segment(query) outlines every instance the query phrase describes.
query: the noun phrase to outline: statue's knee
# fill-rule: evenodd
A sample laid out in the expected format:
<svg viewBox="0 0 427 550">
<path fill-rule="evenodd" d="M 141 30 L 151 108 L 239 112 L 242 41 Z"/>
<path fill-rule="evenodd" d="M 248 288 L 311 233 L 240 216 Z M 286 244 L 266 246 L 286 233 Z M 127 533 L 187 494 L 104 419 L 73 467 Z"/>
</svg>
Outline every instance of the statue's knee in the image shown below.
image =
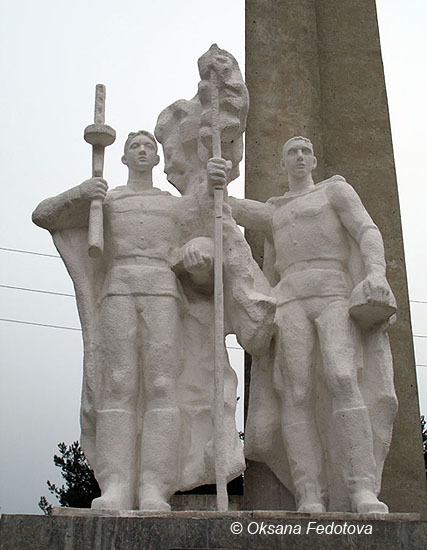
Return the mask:
<svg viewBox="0 0 427 550">
<path fill-rule="evenodd" d="M 306 387 L 302 387 L 294 386 L 292 390 L 293 394 L 292 398 L 294 406 L 300 408 L 307 408 L 310 404 L 310 398 L 311 394 Z"/>
<path fill-rule="evenodd" d="M 179 356 L 177 352 L 176 346 L 166 341 L 165 342 L 151 343 L 147 343 L 145 350 L 143 364 L 149 366 L 149 370 L 158 371 L 160 370 L 171 369 L 180 362 Z"/>
<path fill-rule="evenodd" d="M 110 371 L 104 378 L 104 393 L 109 401 L 116 403 L 116 406 L 121 406 L 125 408 L 129 404 L 133 403 L 136 398 L 137 394 L 138 385 L 136 377 L 129 369 L 122 369 L 118 370 L 116 369 Z"/>
<path fill-rule="evenodd" d="M 377 405 L 378 410 L 387 411 L 390 416 L 394 416 L 397 412 L 398 408 L 398 401 L 396 395 L 394 391 L 387 393 L 383 393 L 377 397 L 376 402 L 377 400 Z"/>
<path fill-rule="evenodd" d="M 282 402 L 285 406 L 290 407 L 294 410 L 297 409 L 301 409 L 305 410 L 310 406 L 311 394 L 309 390 L 306 385 L 300 384 L 289 384 L 290 383 L 281 387 L 280 395 Z"/>
<path fill-rule="evenodd" d="M 339 400 L 344 399 L 349 401 L 360 394 L 356 376 L 349 372 L 344 372 L 340 373 L 336 373 L 334 376 L 330 377 L 330 389 L 334 398 Z"/>
<path fill-rule="evenodd" d="M 176 386 L 175 379 L 171 377 L 165 376 L 158 376 L 152 380 L 150 384 L 147 388 L 147 396 L 148 400 L 152 401 L 157 400 L 166 400 L 171 401 L 175 400 Z"/>
</svg>

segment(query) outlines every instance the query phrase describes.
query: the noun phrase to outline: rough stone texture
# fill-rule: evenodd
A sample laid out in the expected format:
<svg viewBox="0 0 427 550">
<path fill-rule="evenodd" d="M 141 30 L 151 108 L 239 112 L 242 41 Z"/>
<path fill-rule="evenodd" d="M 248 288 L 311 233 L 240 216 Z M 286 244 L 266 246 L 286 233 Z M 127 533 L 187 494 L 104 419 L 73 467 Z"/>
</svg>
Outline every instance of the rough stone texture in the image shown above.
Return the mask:
<svg viewBox="0 0 427 550">
<path fill-rule="evenodd" d="M 384 468 L 382 498 L 389 506 L 391 511 L 426 511 L 426 483 L 421 448 L 419 413 L 400 216 L 385 87 L 374 1 L 368 0 L 283 0 L 276 2 L 269 0 L 247 0 L 246 5 L 246 78 L 251 100 L 246 137 L 246 197 L 264 201 L 286 190 L 280 170 L 281 147 L 291 135 L 310 135 L 318 154 L 319 166 L 315 173 L 316 180 L 337 173 L 342 174 L 355 188 L 384 238 L 389 280 L 397 301 L 399 313 L 398 321 L 390 333 L 399 406 L 390 452 Z M 249 231 L 247 236 L 251 243 L 257 261 L 263 262 L 262 238 Z M 246 507 L 258 507 L 258 501 L 245 499 Z M 245 484 L 252 484 L 250 472 L 257 470 L 255 465 L 246 475 Z"/>
<path fill-rule="evenodd" d="M 193 494 L 191 495 L 173 495 L 170 502 L 172 511 L 189 511 L 193 510 L 204 511 L 217 511 L 217 500 L 216 495 L 206 494 Z M 242 508 L 242 503 L 243 499 L 242 495 L 228 495 L 228 510 L 233 511 L 240 511 Z"/>
<path fill-rule="evenodd" d="M 242 510 L 249 510 L 253 508 L 259 510 L 295 510 L 295 502 L 293 494 L 285 487 L 268 467 L 265 463 L 247 460 L 247 467 L 244 474 L 245 478 L 243 501 Z"/>
<path fill-rule="evenodd" d="M 168 514 L 153 514 L 142 517 L 112 517 L 89 514 L 45 517 L 41 516 L 3 515 L 0 521 L 0 550 L 84 550 L 88 549 L 135 550 L 238 550 L 243 549 L 264 550 L 289 549 L 302 550 L 311 549 L 334 550 L 338 548 L 345 550 L 381 550 L 385 549 L 420 550 L 427 546 L 427 523 L 409 515 L 392 515 L 386 519 L 366 518 L 349 514 L 331 514 L 327 516 L 314 518 L 307 514 L 276 513 L 272 512 L 236 513 L 183 512 Z M 362 534 L 318 534 L 312 529 L 307 533 L 310 520 L 312 528 L 319 525 L 340 530 L 344 524 L 358 526 L 362 530 Z M 270 526 L 275 530 L 285 526 L 294 533 L 270 534 L 259 532 L 260 528 L 266 530 Z M 234 522 L 239 522 L 243 529 L 242 534 L 232 534 L 231 527 Z M 365 534 L 368 525 L 372 526 L 372 534 Z"/>
</svg>

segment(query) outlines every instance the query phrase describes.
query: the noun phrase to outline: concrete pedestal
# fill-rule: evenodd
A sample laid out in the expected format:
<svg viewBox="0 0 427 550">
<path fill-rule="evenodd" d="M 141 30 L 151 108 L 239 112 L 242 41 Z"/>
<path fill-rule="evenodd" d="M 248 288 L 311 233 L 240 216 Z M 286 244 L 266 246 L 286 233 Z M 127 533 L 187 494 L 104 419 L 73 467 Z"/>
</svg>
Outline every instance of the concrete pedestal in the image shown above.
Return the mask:
<svg viewBox="0 0 427 550">
<path fill-rule="evenodd" d="M 238 550 L 242 549 L 263 550 L 289 549 L 302 550 L 310 549 L 371 550 L 417 550 L 427 548 L 427 522 L 420 521 L 418 514 L 392 514 L 385 516 L 370 517 L 352 514 L 328 514 L 316 515 L 280 512 L 188 512 L 156 513 L 139 512 L 103 513 L 72 509 L 56 509 L 59 515 L 43 516 L 3 515 L 0 522 L 0 550 L 104 550 Z"/>
</svg>

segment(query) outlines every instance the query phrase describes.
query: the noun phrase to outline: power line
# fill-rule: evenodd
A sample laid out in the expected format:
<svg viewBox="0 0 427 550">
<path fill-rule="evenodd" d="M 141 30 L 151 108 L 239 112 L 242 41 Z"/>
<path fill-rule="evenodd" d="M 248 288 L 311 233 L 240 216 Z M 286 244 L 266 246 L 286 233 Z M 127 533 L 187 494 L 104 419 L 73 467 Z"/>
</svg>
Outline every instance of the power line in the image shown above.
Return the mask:
<svg viewBox="0 0 427 550">
<path fill-rule="evenodd" d="M 62 293 L 50 291 L 31 289 L 23 287 L 19 287 L 7 285 L 0 284 L 0 287 L 4 288 L 21 290 L 39 293 L 49 294 L 70 297 L 76 297 L 72 294 Z M 77 328 L 65 327 L 61 327 L 54 325 L 47 325 L 43 324 L 17 320 L 4 319 L 0 319 L 0 321 L 7 321 L 27 324 L 31 324 L 41 326 L 47 326 L 55 328 L 68 328 L 72 330 L 82 330 Z M 427 338 L 427 335 L 419 335 L 413 334 L 413 338 Z M 242 350 L 242 347 L 231 346 L 227 346 L 228 349 Z"/>
<path fill-rule="evenodd" d="M 8 285 L 0 284 L 0 288 L 5 288 L 32 292 L 48 294 L 64 296 L 75 297 L 75 295 L 73 294 L 64 293 L 44 290 L 36 289 L 32 289 L 25 287 L 19 287 L 12 285 Z M 44 254 L 41 254 L 33 252 L 26 251 L 25 253 L 51 257 L 58 258 L 60 257 L 58 256 Z M 411 302 L 416 303 L 427 304 L 427 302 L 414 300 L 410 300 Z M 5 249 L 0 247 L 0 250 L 5 250 Z M 239 347 L 235 349 L 240 349 Z M 8 249 L 11 250 L 13 249 Z"/>
<path fill-rule="evenodd" d="M 12 252 L 29 254 L 60 259 L 60 255 L 56 255 L 31 251 L 16 249 L 4 247 L 0 247 L 0 250 Z M 427 301 L 413 300 L 409 300 L 409 302 L 414 303 L 427 304 Z M 4 286 L 6 285 L 1 285 Z"/>
<path fill-rule="evenodd" d="M 33 322 L 19 320 L 11 319 L 0 318 L 0 321 L 9 322 L 20 324 L 32 325 L 33 326 L 40 326 L 50 328 L 62 329 L 67 330 L 77 331 L 81 332 L 81 329 L 79 328 L 48 324 Z M 234 346 L 226 346 L 226 349 L 230 349 L 243 351 L 243 348 Z M 427 367 L 427 364 L 416 364 L 417 367 Z M 427 338 L 427 336 L 418 336 L 414 335 L 414 337 L 420 337 Z"/>
<path fill-rule="evenodd" d="M 55 295 L 71 297 L 76 297 L 74 296 L 76 295 L 72 294 L 50 291 L 36 289 L 32 289 L 24 287 L 16 287 L 18 286 L 0 284 L 0 287 L 3 288 L 33 292 L 38 293 Z"/>
<path fill-rule="evenodd" d="M 16 323 L 36 326 L 40 326 L 50 328 L 64 329 L 66 330 L 81 331 L 81 328 L 70 327 L 64 326 L 54 325 L 41 323 L 25 321 L 13 319 L 10 319 L 0 318 L 0 321 Z M 228 349 L 242 350 L 244 348 L 233 346 L 226 346 L 227 350 Z"/>
<path fill-rule="evenodd" d="M 0 321 L 16 323 L 21 324 L 31 325 L 52 328 L 63 329 L 77 331 L 81 331 L 81 329 L 79 328 L 63 326 L 54 325 L 41 323 L 24 321 L 20 320 L 10 319 L 0 318 Z"/>
<path fill-rule="evenodd" d="M 0 247 L 0 250 L 12 252 L 28 254 L 42 256 L 56 258 L 60 258 L 60 256 L 59 255 L 55 255 L 30 251 L 16 249 L 3 247 Z"/>
<path fill-rule="evenodd" d="M 3 288 L 18 290 L 40 293 L 56 295 L 72 297 L 76 298 L 74 294 L 63 293 L 59 292 L 51 291 L 36 289 L 32 289 L 25 287 L 21 287 L 10 285 L 0 284 L 0 287 Z M 56 258 L 60 258 L 59 256 L 37 253 L 36 252 L 24 251 L 10 249 L 6 249 L 0 246 L 0 250 L 6 250 L 31 254 Z M 427 304 L 427 302 L 423 301 L 411 300 L 409 301 L 415 303 Z M 242 349 L 240 348 L 234 348 L 237 349 Z"/>
</svg>

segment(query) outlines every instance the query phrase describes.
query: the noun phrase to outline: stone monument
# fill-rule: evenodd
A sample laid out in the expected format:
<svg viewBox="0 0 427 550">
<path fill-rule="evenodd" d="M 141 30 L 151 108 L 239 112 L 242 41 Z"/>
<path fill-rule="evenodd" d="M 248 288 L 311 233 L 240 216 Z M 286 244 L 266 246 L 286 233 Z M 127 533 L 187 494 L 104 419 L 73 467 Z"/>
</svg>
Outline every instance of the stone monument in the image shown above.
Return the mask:
<svg viewBox="0 0 427 550">
<path fill-rule="evenodd" d="M 202 78 L 196 98 L 176 102 L 161 114 L 155 132 L 164 146 L 167 177 L 183 195 L 177 197 L 153 187 L 152 170 L 159 161 L 155 137 L 147 131 L 132 132 L 126 141 L 122 161 L 129 170 L 127 185 L 107 191 L 107 183 L 102 177 L 101 146 L 105 146 L 103 120 L 96 103 L 94 138 L 87 140 L 94 145 L 94 177 L 71 189 L 42 202 L 33 213 L 33 222 L 49 230 L 74 283 L 84 342 L 84 370 L 81 413 L 81 445 L 101 487 L 101 496 L 93 501 L 92 509 L 169 511 L 168 500 L 175 491 L 215 482 L 218 465 L 215 460 L 220 445 L 222 450 L 222 469 L 225 482 L 232 480 L 244 470 L 243 450 L 235 425 L 236 377 L 228 362 L 224 344 L 224 334 L 233 331 L 249 352 L 259 355 L 268 343 L 275 309 L 274 300 L 258 291 L 269 290 L 244 238 L 228 210 L 223 217 L 225 323 L 219 348 L 215 349 L 223 370 L 221 441 L 214 441 L 215 413 L 214 399 L 213 286 L 213 199 L 208 189 L 222 184 L 225 177 L 218 170 L 214 161 L 210 163 L 209 98 L 216 91 L 220 99 L 220 136 L 229 179 L 236 176 L 242 155 L 242 139 L 248 107 L 248 95 L 237 64 L 231 55 L 214 46 L 198 61 Z M 214 71 L 216 76 L 215 91 L 206 75 Z M 91 217 L 94 202 L 99 214 Z"/>
<path fill-rule="evenodd" d="M 387 548 L 398 538 L 404 548 L 421 547 L 427 531 L 418 514 L 387 514 L 387 509 L 424 512 L 425 482 L 422 460 L 404 446 L 405 464 L 395 449 L 404 442 L 414 444 L 416 401 L 412 370 L 396 370 L 399 412 L 385 472 L 385 497 L 378 498 L 382 469 L 389 445 L 396 406 L 387 333 L 393 322 L 396 296 L 400 317 L 390 331 L 395 362 L 411 361 L 411 350 L 403 349 L 410 335 L 401 238 L 387 222 L 390 210 L 399 211 L 393 184 L 393 164 L 373 2 L 362 1 L 248 0 L 246 7 L 247 37 L 247 78 L 252 101 L 247 140 L 247 197 L 256 201 L 227 199 L 217 210 L 224 186 L 238 174 L 249 96 L 233 56 L 214 46 L 199 61 L 201 83 L 193 100 L 179 100 L 161 112 L 155 133 L 165 152 L 165 172 L 182 196 L 174 197 L 153 187 L 152 168 L 158 163 L 157 143 L 151 132 L 130 133 L 122 159 L 130 171 L 127 185 L 110 190 L 102 176 L 103 148 L 114 140 L 115 132 L 104 124 L 103 101 L 96 101 L 95 123 L 84 135 L 93 146 L 93 175 L 82 184 L 40 203 L 33 215 L 34 222 L 49 230 L 73 280 L 83 332 L 84 372 L 81 415 L 82 445 L 103 489 L 90 512 L 59 509 L 52 518 L 12 516 L 1 518 L 0 548 L 49 548 L 96 545 L 141 548 L 266 546 L 265 531 L 250 532 L 250 525 L 291 528 L 271 543 L 275 546 L 324 548 L 332 540 L 309 533 L 311 523 L 327 523 L 340 547 Z M 176 490 L 234 478 L 245 466 L 234 422 L 236 379 L 228 363 L 222 337 L 231 331 L 254 360 L 247 432 L 247 454 L 268 464 L 283 484 L 265 467 L 258 471 L 251 460 L 245 478 L 245 504 L 248 510 L 265 508 L 271 512 L 202 513 L 169 512 L 168 498 Z M 214 330 L 218 267 L 223 277 L 224 313 L 220 345 Z M 258 267 L 232 216 L 247 226 L 253 252 L 265 275 Z M 317 186 L 310 176 L 316 164 L 313 145 L 305 138 L 285 139 L 298 134 L 310 135 L 318 154 Z M 289 192 L 278 175 L 279 156 L 289 176 Z M 225 385 L 219 392 L 213 366 L 220 363 Z M 223 260 L 219 263 L 216 229 L 220 218 Z M 385 277 L 384 251 L 378 226 L 384 237 L 390 287 Z M 380 192 L 392 201 L 385 209 L 375 194 Z M 291 510 L 295 499 L 300 515 L 271 509 Z M 218 395 L 222 401 L 223 417 L 218 424 Z M 328 515 L 325 509 L 357 512 Z M 222 453 L 218 453 L 218 433 L 222 434 Z M 370 201 L 372 182 L 379 186 Z M 364 77 L 368 60 L 369 86 Z M 344 173 L 356 191 L 337 172 Z"/>
<path fill-rule="evenodd" d="M 177 491 L 216 481 L 219 510 L 227 510 L 226 483 L 244 470 L 243 454 L 234 422 L 236 381 L 226 355 L 223 336 L 232 331 L 253 359 L 245 448 L 246 457 L 266 463 L 293 495 L 299 512 L 350 511 L 360 513 L 388 513 L 388 506 L 378 499 L 384 462 L 388 453 L 397 406 L 387 329 L 395 319 L 396 303 L 387 279 L 383 244 L 380 233 L 351 186 L 339 175 L 314 185 L 311 172 L 318 166 L 311 141 L 301 136 L 289 139 L 283 147 L 281 166 L 288 176 L 290 191 L 265 203 L 246 199 L 223 198 L 225 185 L 237 176 L 249 103 L 248 92 L 234 57 L 214 45 L 199 60 L 200 84 L 193 100 L 177 100 L 160 114 L 154 134 L 163 146 L 167 178 L 182 194 L 178 198 L 153 187 L 152 171 L 159 161 L 155 136 L 144 130 L 129 134 L 122 159 L 129 172 L 127 185 L 109 191 L 102 169 L 104 148 L 115 138 L 114 131 L 105 124 L 105 89 L 97 88 L 94 124 L 85 129 L 85 139 L 93 145 L 93 177 L 76 187 L 42 202 L 32 215 L 35 223 L 49 230 L 74 282 L 84 338 L 84 373 L 81 414 L 82 446 L 99 482 L 102 495 L 91 503 L 93 509 L 170 511 L 169 498 Z M 258 267 L 236 222 L 265 236 L 263 273 Z"/>
</svg>

